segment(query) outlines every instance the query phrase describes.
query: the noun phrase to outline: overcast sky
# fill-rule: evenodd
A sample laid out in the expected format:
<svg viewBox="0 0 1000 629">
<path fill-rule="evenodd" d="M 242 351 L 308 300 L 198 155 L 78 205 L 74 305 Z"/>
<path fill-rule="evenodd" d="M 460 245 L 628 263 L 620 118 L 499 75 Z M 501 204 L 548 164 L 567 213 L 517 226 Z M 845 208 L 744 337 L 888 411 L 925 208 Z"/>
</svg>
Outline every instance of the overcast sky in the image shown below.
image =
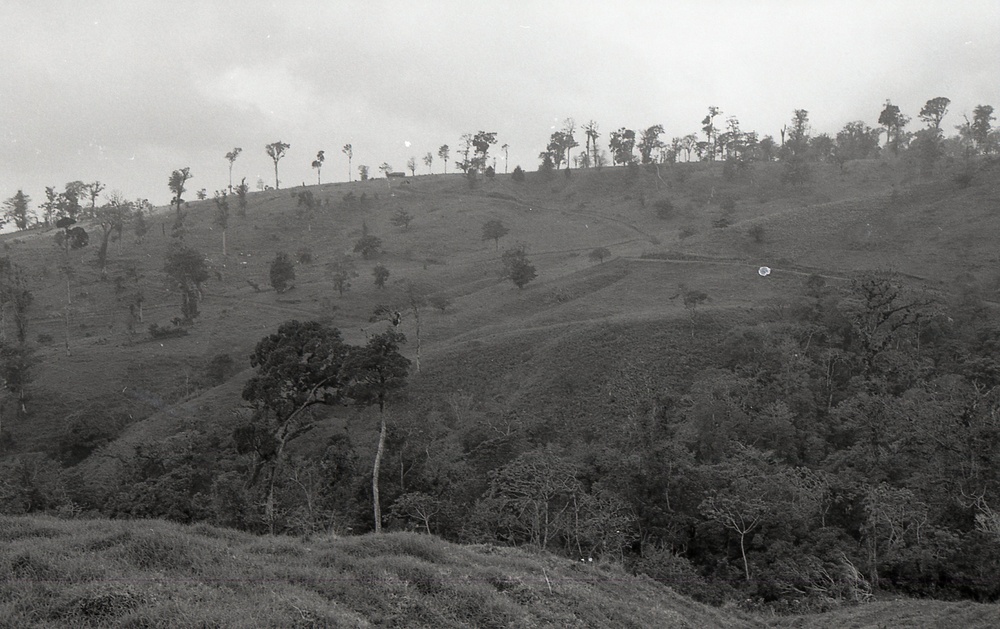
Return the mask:
<svg viewBox="0 0 1000 629">
<path fill-rule="evenodd" d="M 442 171 L 436 150 L 444 143 L 456 148 L 463 132 L 498 131 L 498 144 L 510 144 L 510 162 L 534 171 L 550 133 L 567 118 L 598 121 L 603 148 L 612 129 L 663 124 L 668 138 L 696 132 L 709 104 L 739 118 L 744 129 L 776 136 L 796 108 L 808 109 L 814 132 L 836 132 L 848 121 L 860 119 L 874 126 L 886 98 L 915 119 L 925 100 L 944 95 L 953 101 L 944 123 L 949 133 L 979 103 L 1000 107 L 1000 3 L 996 0 L 688 0 L 358 1 L 336 0 L 296 2 L 5 0 L 0 4 L 0 199 L 23 189 L 38 207 L 47 185 L 61 187 L 70 180 L 99 181 L 131 198 L 144 197 L 159 205 L 169 202 L 169 172 L 188 165 L 194 176 L 187 188 L 212 191 L 228 185 L 227 151 L 242 146 L 233 174 L 255 187 L 258 175 L 273 186 L 273 166 L 263 147 L 280 139 L 292 146 L 278 166 L 283 188 L 316 181 L 311 162 L 325 149 L 324 182 L 348 179 L 343 144 L 354 144 L 354 166 L 387 163 L 401 171 L 411 156 L 434 155 L 434 172 Z"/>
</svg>

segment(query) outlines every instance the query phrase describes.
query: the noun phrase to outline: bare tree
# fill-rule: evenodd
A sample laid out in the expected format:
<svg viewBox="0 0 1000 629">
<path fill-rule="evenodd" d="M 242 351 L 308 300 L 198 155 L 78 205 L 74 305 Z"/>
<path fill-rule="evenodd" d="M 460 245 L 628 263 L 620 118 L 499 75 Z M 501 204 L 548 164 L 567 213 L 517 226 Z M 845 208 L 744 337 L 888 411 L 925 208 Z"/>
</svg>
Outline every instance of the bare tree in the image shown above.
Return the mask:
<svg viewBox="0 0 1000 629">
<path fill-rule="evenodd" d="M 232 192 L 233 190 L 232 177 L 232 171 L 234 162 L 242 151 L 242 148 L 236 146 L 234 149 L 226 154 L 225 157 L 229 162 L 229 191 Z"/>
<path fill-rule="evenodd" d="M 342 152 L 348 157 L 349 163 L 349 170 L 348 168 L 349 176 L 349 182 L 352 181 L 352 168 L 353 148 L 351 143 L 347 143 L 342 149 Z"/>
</svg>

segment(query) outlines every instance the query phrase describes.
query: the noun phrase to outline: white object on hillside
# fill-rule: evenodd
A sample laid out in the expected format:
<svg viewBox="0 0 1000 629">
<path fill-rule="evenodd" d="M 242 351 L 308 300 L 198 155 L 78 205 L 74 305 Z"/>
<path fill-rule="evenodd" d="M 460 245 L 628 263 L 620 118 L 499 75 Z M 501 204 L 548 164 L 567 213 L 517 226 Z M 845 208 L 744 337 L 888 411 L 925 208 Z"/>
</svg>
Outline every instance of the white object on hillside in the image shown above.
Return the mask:
<svg viewBox="0 0 1000 629">
<path fill-rule="evenodd" d="M 761 266 L 758 270 L 759 275 L 763 277 L 768 276 L 771 272 L 771 271 L 770 267 L 765 266 Z"/>
</svg>

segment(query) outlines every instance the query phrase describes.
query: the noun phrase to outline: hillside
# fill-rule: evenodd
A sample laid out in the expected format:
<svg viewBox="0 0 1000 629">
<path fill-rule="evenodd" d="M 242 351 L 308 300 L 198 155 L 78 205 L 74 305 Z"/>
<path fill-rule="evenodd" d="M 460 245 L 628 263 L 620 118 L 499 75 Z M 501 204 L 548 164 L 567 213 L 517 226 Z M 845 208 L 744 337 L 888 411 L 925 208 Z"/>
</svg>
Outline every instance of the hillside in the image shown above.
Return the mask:
<svg viewBox="0 0 1000 629">
<path fill-rule="evenodd" d="M 146 326 L 171 327 L 182 299 L 163 271 L 175 210 L 163 207 L 146 219 L 152 229 L 140 244 L 130 232 L 110 246 L 108 277 L 102 280 L 95 262 L 101 227 L 85 222 L 91 244 L 69 254 L 70 276 L 51 229 L 3 235 L 4 252 L 24 270 L 32 294 L 27 335 L 35 360 L 25 413 L 5 401 L 0 436 L 0 489 L 9 513 L 54 513 L 80 520 L 6 519 L 28 572 L 51 574 L 64 564 L 95 577 L 59 596 L 51 611 L 123 605 L 121 623 L 139 622 L 150 602 L 167 624 L 191 612 L 214 623 L 249 605 L 260 611 L 260 626 L 281 626 L 292 609 L 303 620 L 391 625 L 407 604 L 435 627 L 496 614 L 519 626 L 756 626 L 763 622 L 701 606 L 662 587 L 663 582 L 701 602 L 780 605 L 803 598 L 805 609 L 831 609 L 873 596 L 880 602 L 815 616 L 768 618 L 780 626 L 907 625 L 915 613 L 960 626 L 988 626 L 996 607 L 890 600 L 901 595 L 996 601 L 1000 544 L 979 521 L 1000 488 L 994 449 L 1000 372 L 992 360 L 999 281 L 992 235 L 1000 231 L 998 164 L 983 159 L 969 186 L 956 184 L 957 162 L 921 179 L 902 159 L 815 165 L 808 184 L 783 185 L 780 163 L 757 164 L 751 174 L 727 175 L 722 164 L 682 164 L 659 168 L 610 168 L 478 179 L 474 187 L 455 174 L 251 192 L 246 216 L 230 216 L 225 254 L 212 200 L 187 204 L 184 242 L 206 256 L 210 270 L 197 316 L 181 336 L 153 340 Z M 436 533 L 349 537 L 371 530 L 371 465 L 379 433 L 374 411 L 340 405 L 317 407 L 309 435 L 290 444 L 279 481 L 278 521 L 264 522 L 259 492 L 245 485 L 253 457 L 234 446 L 234 432 L 248 421 L 240 393 L 253 373 L 247 359 L 258 341 L 289 319 L 324 321 L 355 345 L 389 326 L 370 318 L 380 304 L 400 312 L 404 354 L 414 362 L 403 394 L 388 404 L 389 439 L 382 475 L 385 528 Z M 525 511 L 506 511 L 502 472 L 520 466 L 561 479 L 542 507 L 559 532 L 538 542 L 538 523 L 518 529 Z M 873 270 L 915 310 L 885 341 L 863 326 L 857 277 Z M 300 584 L 330 566 L 346 574 L 378 570 L 379 597 Z M 765 495 L 750 535 L 726 526 L 714 501 Z M 501 251 L 521 244 L 539 275 L 522 289 L 501 278 Z M 481 572 L 512 572 L 531 593 L 518 600 L 519 587 L 447 591 Z M 101 579 L 159 578 L 172 572 L 206 576 L 201 583 L 174 581 L 113 593 Z M 269 264 L 280 251 L 296 260 L 294 288 L 279 294 L 268 285 Z M 280 589 L 212 582 L 228 572 L 283 582 Z M 364 232 L 382 239 L 383 253 L 366 260 L 352 249 Z M 356 271 L 343 295 L 334 287 L 334 269 L 349 255 Z M 498 243 L 482 238 L 482 225 L 495 218 L 510 230 Z M 130 332 L 128 303 L 141 290 L 144 320 Z M 168 519 L 197 525 L 91 520 L 98 517 Z M 538 556 L 500 546 L 540 545 L 555 554 Z M 377 263 L 391 272 L 384 289 L 373 283 Z M 90 547 L 104 553 L 97 569 L 81 555 Z M 271 526 L 296 537 L 252 537 Z M 573 594 L 557 600 L 556 573 Z M 599 574 L 604 581 L 575 583 L 576 574 Z M 209 564 L 224 546 L 243 550 Z M 308 192 L 317 203 L 310 212 L 298 202 Z M 400 210 L 413 216 L 409 225 L 393 224 Z M 428 303 L 410 309 L 411 289 Z M 589 555 L 613 559 L 580 566 Z M 427 573 L 442 580 L 421 590 Z"/>
</svg>

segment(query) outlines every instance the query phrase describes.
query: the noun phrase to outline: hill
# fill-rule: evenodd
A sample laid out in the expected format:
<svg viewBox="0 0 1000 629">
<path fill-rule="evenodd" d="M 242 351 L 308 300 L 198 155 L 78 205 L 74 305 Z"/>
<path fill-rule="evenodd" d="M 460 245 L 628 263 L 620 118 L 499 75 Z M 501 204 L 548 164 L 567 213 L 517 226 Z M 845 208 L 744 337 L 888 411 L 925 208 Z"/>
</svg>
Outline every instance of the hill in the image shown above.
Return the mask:
<svg viewBox="0 0 1000 629">
<path fill-rule="evenodd" d="M 205 255 L 210 269 L 196 319 L 173 338 L 151 338 L 144 326 L 173 327 L 182 297 L 163 272 L 175 210 L 165 207 L 147 218 L 152 230 L 140 244 L 130 236 L 111 246 L 108 277 L 102 280 L 93 256 L 101 228 L 85 221 L 92 244 L 63 258 L 52 229 L 3 236 L 5 253 L 23 269 L 34 297 L 27 328 L 35 362 L 26 413 L 4 403 L 0 463 L 7 511 L 201 521 L 261 532 L 260 497 L 244 486 L 251 457 L 236 451 L 233 436 L 248 414 L 239 410 L 253 345 L 288 319 L 325 321 L 356 345 L 389 324 L 370 320 L 380 304 L 400 312 L 405 354 L 414 361 L 405 396 L 390 403 L 390 438 L 382 477 L 387 528 L 429 530 L 452 540 L 524 544 L 534 532 L 489 525 L 502 471 L 539 455 L 570 488 L 545 505 L 562 528 L 544 547 L 570 557 L 629 556 L 628 570 L 657 576 L 702 601 L 808 599 L 815 608 L 829 608 L 873 589 L 882 568 L 884 592 L 995 600 L 999 546 L 978 523 L 977 503 L 955 499 L 973 486 L 991 501 L 994 372 L 990 358 L 998 281 L 991 235 L 1000 229 L 998 165 L 983 159 L 970 183 L 952 176 L 963 164 L 948 164 L 932 177 L 918 178 L 903 160 L 816 164 L 808 184 L 782 184 L 780 164 L 757 164 L 751 174 L 728 172 L 721 163 L 532 173 L 525 180 L 437 175 L 252 192 L 246 215 L 230 217 L 225 255 L 211 200 L 184 207 L 184 243 Z M 315 429 L 288 448 L 277 530 L 300 534 L 364 532 L 371 527 L 369 485 L 378 427 L 370 414 L 339 405 L 317 411 Z M 864 343 L 857 278 L 877 269 L 919 310 L 885 346 Z M 764 519 L 747 538 L 713 519 L 712 499 L 725 492 L 768 496 Z M 277 543 L 202 525 L 190 530 L 155 522 L 156 535 L 208 550 L 200 534 L 247 547 Z M 916 608 L 903 601 L 800 620 L 805 623 L 873 622 L 881 612 L 901 623 Z M 501 250 L 521 244 L 539 276 L 522 290 L 500 278 Z M 268 287 L 269 264 L 280 251 L 296 259 L 294 289 L 279 293 Z M 475 564 L 480 552 L 403 535 L 385 539 L 449 549 Z M 353 251 L 363 233 L 381 238 L 383 252 L 368 260 Z M 511 231 L 497 243 L 482 238 L 483 223 L 500 219 Z M 144 321 L 130 321 L 128 305 L 142 292 Z M 336 290 L 334 272 L 354 267 L 346 292 Z M 433 501 L 427 512 L 406 512 L 406 498 Z M 867 565 L 856 583 L 843 579 L 843 567 Z M 377 263 L 391 272 L 384 289 L 373 282 Z M 939 604 L 944 618 L 963 617 L 965 607 Z M 336 548 L 376 543 L 343 537 Z M 79 533 L 47 519 L 68 540 Z M 875 511 L 876 498 L 902 510 Z M 882 534 L 884 518 L 903 533 Z M 407 226 L 392 219 L 402 211 L 413 217 Z M 568 526 L 562 514 L 583 518 Z"/>
</svg>

